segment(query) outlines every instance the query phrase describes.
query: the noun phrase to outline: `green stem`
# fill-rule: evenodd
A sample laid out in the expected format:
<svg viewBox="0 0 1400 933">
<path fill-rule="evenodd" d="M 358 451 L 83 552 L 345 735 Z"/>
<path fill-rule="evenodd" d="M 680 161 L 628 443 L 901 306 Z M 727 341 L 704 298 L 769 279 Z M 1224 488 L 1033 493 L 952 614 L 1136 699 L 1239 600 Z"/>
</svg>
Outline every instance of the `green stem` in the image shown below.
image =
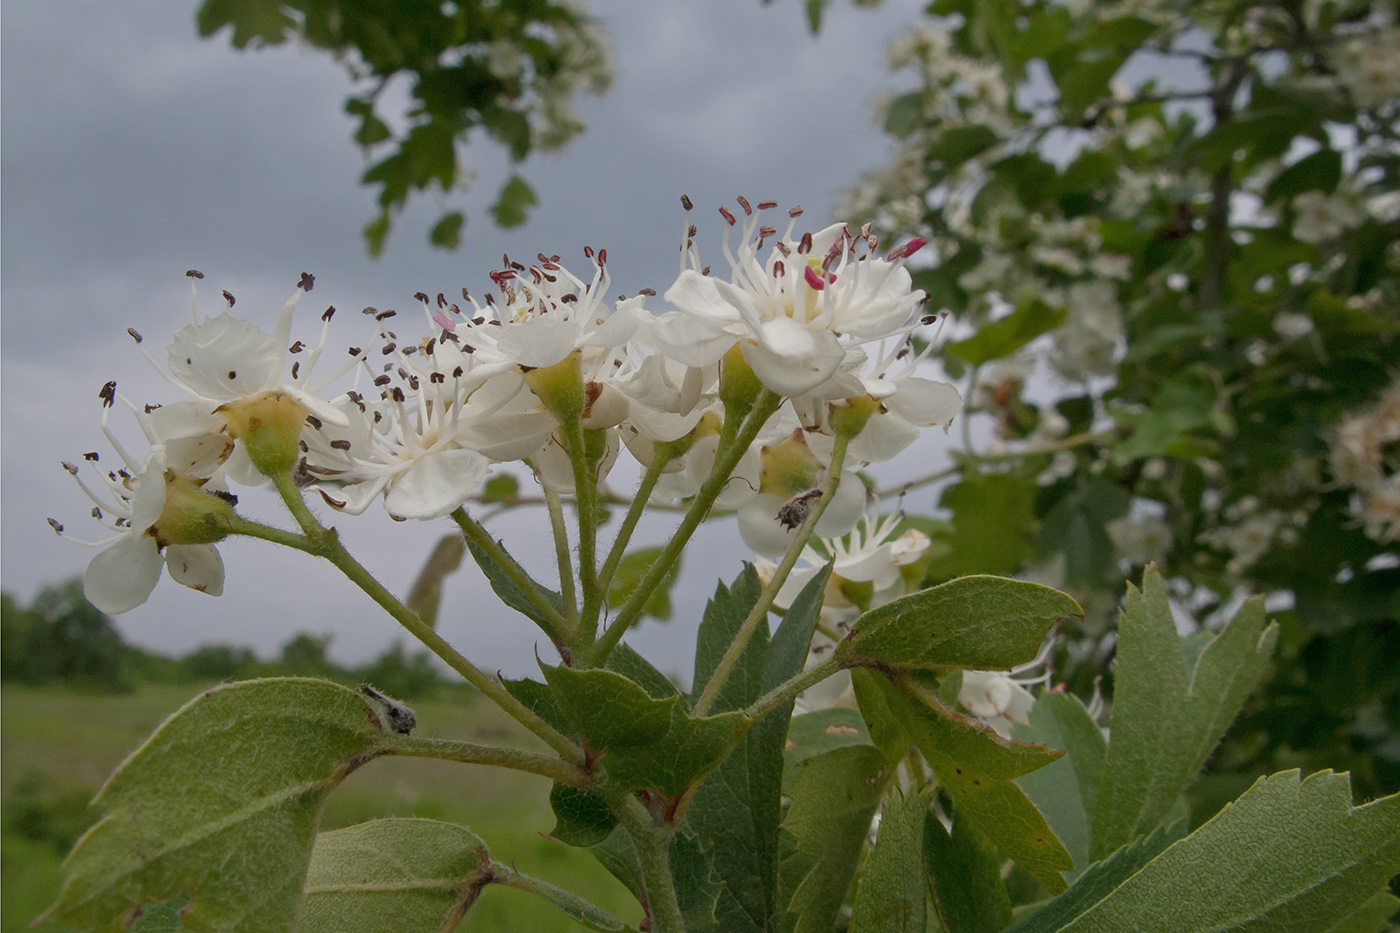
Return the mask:
<svg viewBox="0 0 1400 933">
<path fill-rule="evenodd" d="M 391 754 L 505 768 L 541 775 L 559 783 L 581 788 L 588 786 L 589 778 L 581 769 L 558 758 L 513 748 L 472 744 L 466 742 L 396 736 L 389 741 Z"/>
<path fill-rule="evenodd" d="M 324 528 L 311 514 L 289 472 L 272 476 L 273 483 L 286 505 L 303 529 L 309 546 L 301 549 L 327 559 L 409 632 L 502 709 L 571 762 L 581 765 L 583 756 L 574 744 L 470 662 L 395 597 L 343 547 L 335 530 Z"/>
<path fill-rule="evenodd" d="M 320 552 L 307 537 L 288 531 L 247 519 L 240 516 L 235 516 L 229 521 L 230 533 L 256 538 L 305 552 L 314 556 L 320 556 Z"/>
<path fill-rule="evenodd" d="M 831 502 L 839 485 L 849 439 L 845 433 L 838 433 L 834 439 L 832 458 L 828 467 L 828 478 L 820 496 L 800 526 L 782 561 L 722 657 L 693 710 L 695 716 L 703 716 L 715 701 L 758 626 L 764 622 L 774 599 L 796 563 L 822 515 Z"/>
<path fill-rule="evenodd" d="M 570 545 L 561 502 L 556 490 L 541 477 L 541 481 L 550 518 L 554 539 L 561 595 L 565 606 L 565 614 L 572 628 L 576 630 L 579 617 L 579 612 L 572 565 L 570 557 Z"/>
<path fill-rule="evenodd" d="M 669 862 L 671 828 L 655 824 L 646 810 L 634 796 L 628 796 L 614 811 L 633 843 L 642 873 L 642 880 L 647 900 L 647 907 L 653 933 L 684 933 L 685 925 L 680 910 Z"/>
<path fill-rule="evenodd" d="M 600 667 L 628 629 L 640 615 L 647 600 L 676 561 L 696 529 L 724 488 L 738 464 L 770 416 L 781 406 L 783 398 L 765 389 L 741 429 L 728 446 L 721 442 L 713 468 L 688 509 L 676 531 L 663 549 L 661 554 L 590 652 L 592 662 Z"/>
<path fill-rule="evenodd" d="M 563 642 L 570 629 L 563 615 L 548 601 L 528 574 L 519 564 L 480 523 L 473 520 L 462 507 L 451 512 L 451 517 L 456 521 L 466 538 L 484 551 L 502 570 L 521 592 L 554 628 L 549 635 Z"/>
<path fill-rule="evenodd" d="M 802 672 L 765 694 L 744 710 L 743 714 L 750 724 L 755 724 L 764 717 L 793 699 L 803 691 L 838 672 L 841 668 L 841 661 L 834 656 L 828 658 L 820 664 Z"/>
<path fill-rule="evenodd" d="M 580 421 L 560 421 L 574 475 L 575 497 L 579 523 L 579 546 L 578 575 L 583 604 L 578 635 L 581 645 L 591 644 L 596 634 L 596 619 L 602 600 L 598 585 L 598 570 L 596 558 L 596 547 L 598 520 L 597 464 L 589 461 L 584 431 Z"/>
<path fill-rule="evenodd" d="M 633 928 L 577 895 L 535 877 L 518 872 L 513 867 L 493 861 L 490 866 L 491 882 L 539 896 L 580 924 L 592 930 L 622 933 L 638 933 Z"/>
<path fill-rule="evenodd" d="M 637 524 L 664 469 L 669 460 L 658 452 L 650 465 L 646 468 L 635 496 L 628 510 L 599 575 L 598 585 L 602 593 L 606 593 Z M 595 632 L 597 623 L 596 617 L 588 621 Z"/>
</svg>

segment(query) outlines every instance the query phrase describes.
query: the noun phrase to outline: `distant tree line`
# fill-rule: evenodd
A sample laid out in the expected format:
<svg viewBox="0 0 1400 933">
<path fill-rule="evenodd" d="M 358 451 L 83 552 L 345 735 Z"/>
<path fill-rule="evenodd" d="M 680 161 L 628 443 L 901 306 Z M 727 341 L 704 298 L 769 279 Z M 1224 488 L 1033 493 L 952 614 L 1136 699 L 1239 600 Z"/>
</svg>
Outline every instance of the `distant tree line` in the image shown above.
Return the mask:
<svg viewBox="0 0 1400 933">
<path fill-rule="evenodd" d="M 117 693 L 131 692 L 142 682 L 171 683 L 224 681 L 274 676 L 315 676 L 349 684 L 368 682 L 392 696 L 410 700 L 429 694 L 444 681 L 425 650 L 410 654 L 397 641 L 367 666 L 345 669 L 326 656 L 332 636 L 299 632 L 283 644 L 276 660 L 261 660 L 250 647 L 225 644 L 203 645 L 176 659 L 126 644 L 110 619 L 84 599 L 81 579 L 75 578 L 43 588 L 26 607 L 8 592 L 0 593 L 0 683 L 34 685 L 62 684 L 95 691 Z"/>
</svg>

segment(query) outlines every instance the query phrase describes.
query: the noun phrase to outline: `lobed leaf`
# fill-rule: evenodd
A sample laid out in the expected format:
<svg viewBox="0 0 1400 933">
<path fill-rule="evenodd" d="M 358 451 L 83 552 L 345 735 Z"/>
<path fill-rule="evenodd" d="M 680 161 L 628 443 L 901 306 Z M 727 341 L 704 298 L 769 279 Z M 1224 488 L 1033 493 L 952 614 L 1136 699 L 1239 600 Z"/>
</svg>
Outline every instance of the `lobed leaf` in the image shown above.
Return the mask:
<svg viewBox="0 0 1400 933">
<path fill-rule="evenodd" d="M 1060 929 L 1077 933 L 1151 928 L 1186 933 L 1210 931 L 1323 930 L 1365 905 L 1400 868 L 1400 793 L 1354 808 L 1349 777 L 1324 770 L 1301 780 L 1297 770 L 1262 778 L 1246 793 L 1194 833 L 1174 844 Z"/>
<path fill-rule="evenodd" d="M 207 931 L 291 931 L 321 807 L 329 792 L 361 764 L 389 751 L 391 742 L 374 711 L 356 691 L 326 681 L 288 678 L 250 681 L 212 688 L 181 708 L 117 769 L 94 801 L 108 813 L 82 837 L 63 865 L 64 885 L 45 919 L 84 930 L 123 930 L 142 905 L 188 893 L 192 898 L 186 926 Z"/>
<path fill-rule="evenodd" d="M 663 551 L 662 547 L 648 547 L 626 553 L 619 562 L 608 589 L 607 601 L 609 606 L 622 606 L 640 583 L 643 576 L 658 559 Z M 678 559 L 662 577 L 657 586 L 647 598 L 642 608 L 643 613 L 663 621 L 671 619 L 672 609 L 670 592 L 679 574 L 680 564 Z"/>
<path fill-rule="evenodd" d="M 468 539 L 467 548 L 485 575 L 493 590 L 505 604 L 533 621 L 552 637 L 552 624 L 541 614 L 540 610 L 526 595 L 487 552 Z M 531 584 L 556 610 L 563 612 L 563 601 L 559 594 L 532 580 Z"/>
<path fill-rule="evenodd" d="M 1247 602 L 1229 624 L 1202 649 L 1189 670 L 1160 575 L 1152 566 L 1145 572 L 1142 591 L 1130 587 L 1119 627 L 1111 733 L 1093 823 L 1091 857 L 1097 859 L 1158 826 L 1181 793 L 1188 786 L 1264 674 L 1279 632 L 1276 623 L 1266 626 L 1262 597 Z"/>
</svg>

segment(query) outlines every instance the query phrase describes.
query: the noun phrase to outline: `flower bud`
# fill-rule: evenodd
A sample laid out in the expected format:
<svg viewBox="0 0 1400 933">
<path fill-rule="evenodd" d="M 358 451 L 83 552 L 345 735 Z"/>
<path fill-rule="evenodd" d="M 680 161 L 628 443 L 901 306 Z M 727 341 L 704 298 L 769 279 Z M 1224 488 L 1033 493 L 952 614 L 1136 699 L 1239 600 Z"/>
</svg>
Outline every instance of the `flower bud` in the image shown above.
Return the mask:
<svg viewBox="0 0 1400 933">
<path fill-rule="evenodd" d="M 299 440 L 308 412 L 289 395 L 277 390 L 222 404 L 216 411 L 224 415 L 230 436 L 242 442 L 252 462 L 262 475 L 271 476 L 289 472 L 295 465 L 300 454 Z"/>
<path fill-rule="evenodd" d="M 221 540 L 230 534 L 230 523 L 234 516 L 234 497 L 213 493 L 202 489 L 205 480 L 168 470 L 165 474 L 165 502 L 160 516 L 148 531 L 162 548 L 168 545 L 210 544 Z"/>
<path fill-rule="evenodd" d="M 580 365 L 581 351 L 575 350 L 558 362 L 548 366 L 528 370 L 525 374 L 526 383 L 547 409 L 562 423 L 578 421 L 582 418 L 585 408 L 585 394 Z"/>
</svg>

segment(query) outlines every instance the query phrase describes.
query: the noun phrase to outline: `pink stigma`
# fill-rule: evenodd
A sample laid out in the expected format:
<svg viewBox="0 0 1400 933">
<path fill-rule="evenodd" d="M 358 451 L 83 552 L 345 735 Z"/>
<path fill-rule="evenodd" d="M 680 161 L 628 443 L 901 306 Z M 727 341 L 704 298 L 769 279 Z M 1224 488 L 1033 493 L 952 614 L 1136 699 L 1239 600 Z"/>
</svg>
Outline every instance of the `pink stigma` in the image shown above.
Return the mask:
<svg viewBox="0 0 1400 933">
<path fill-rule="evenodd" d="M 927 244 L 927 240 L 923 238 L 914 238 L 902 247 L 898 247 L 890 251 L 886 257 L 886 261 L 908 258 Z"/>
</svg>

